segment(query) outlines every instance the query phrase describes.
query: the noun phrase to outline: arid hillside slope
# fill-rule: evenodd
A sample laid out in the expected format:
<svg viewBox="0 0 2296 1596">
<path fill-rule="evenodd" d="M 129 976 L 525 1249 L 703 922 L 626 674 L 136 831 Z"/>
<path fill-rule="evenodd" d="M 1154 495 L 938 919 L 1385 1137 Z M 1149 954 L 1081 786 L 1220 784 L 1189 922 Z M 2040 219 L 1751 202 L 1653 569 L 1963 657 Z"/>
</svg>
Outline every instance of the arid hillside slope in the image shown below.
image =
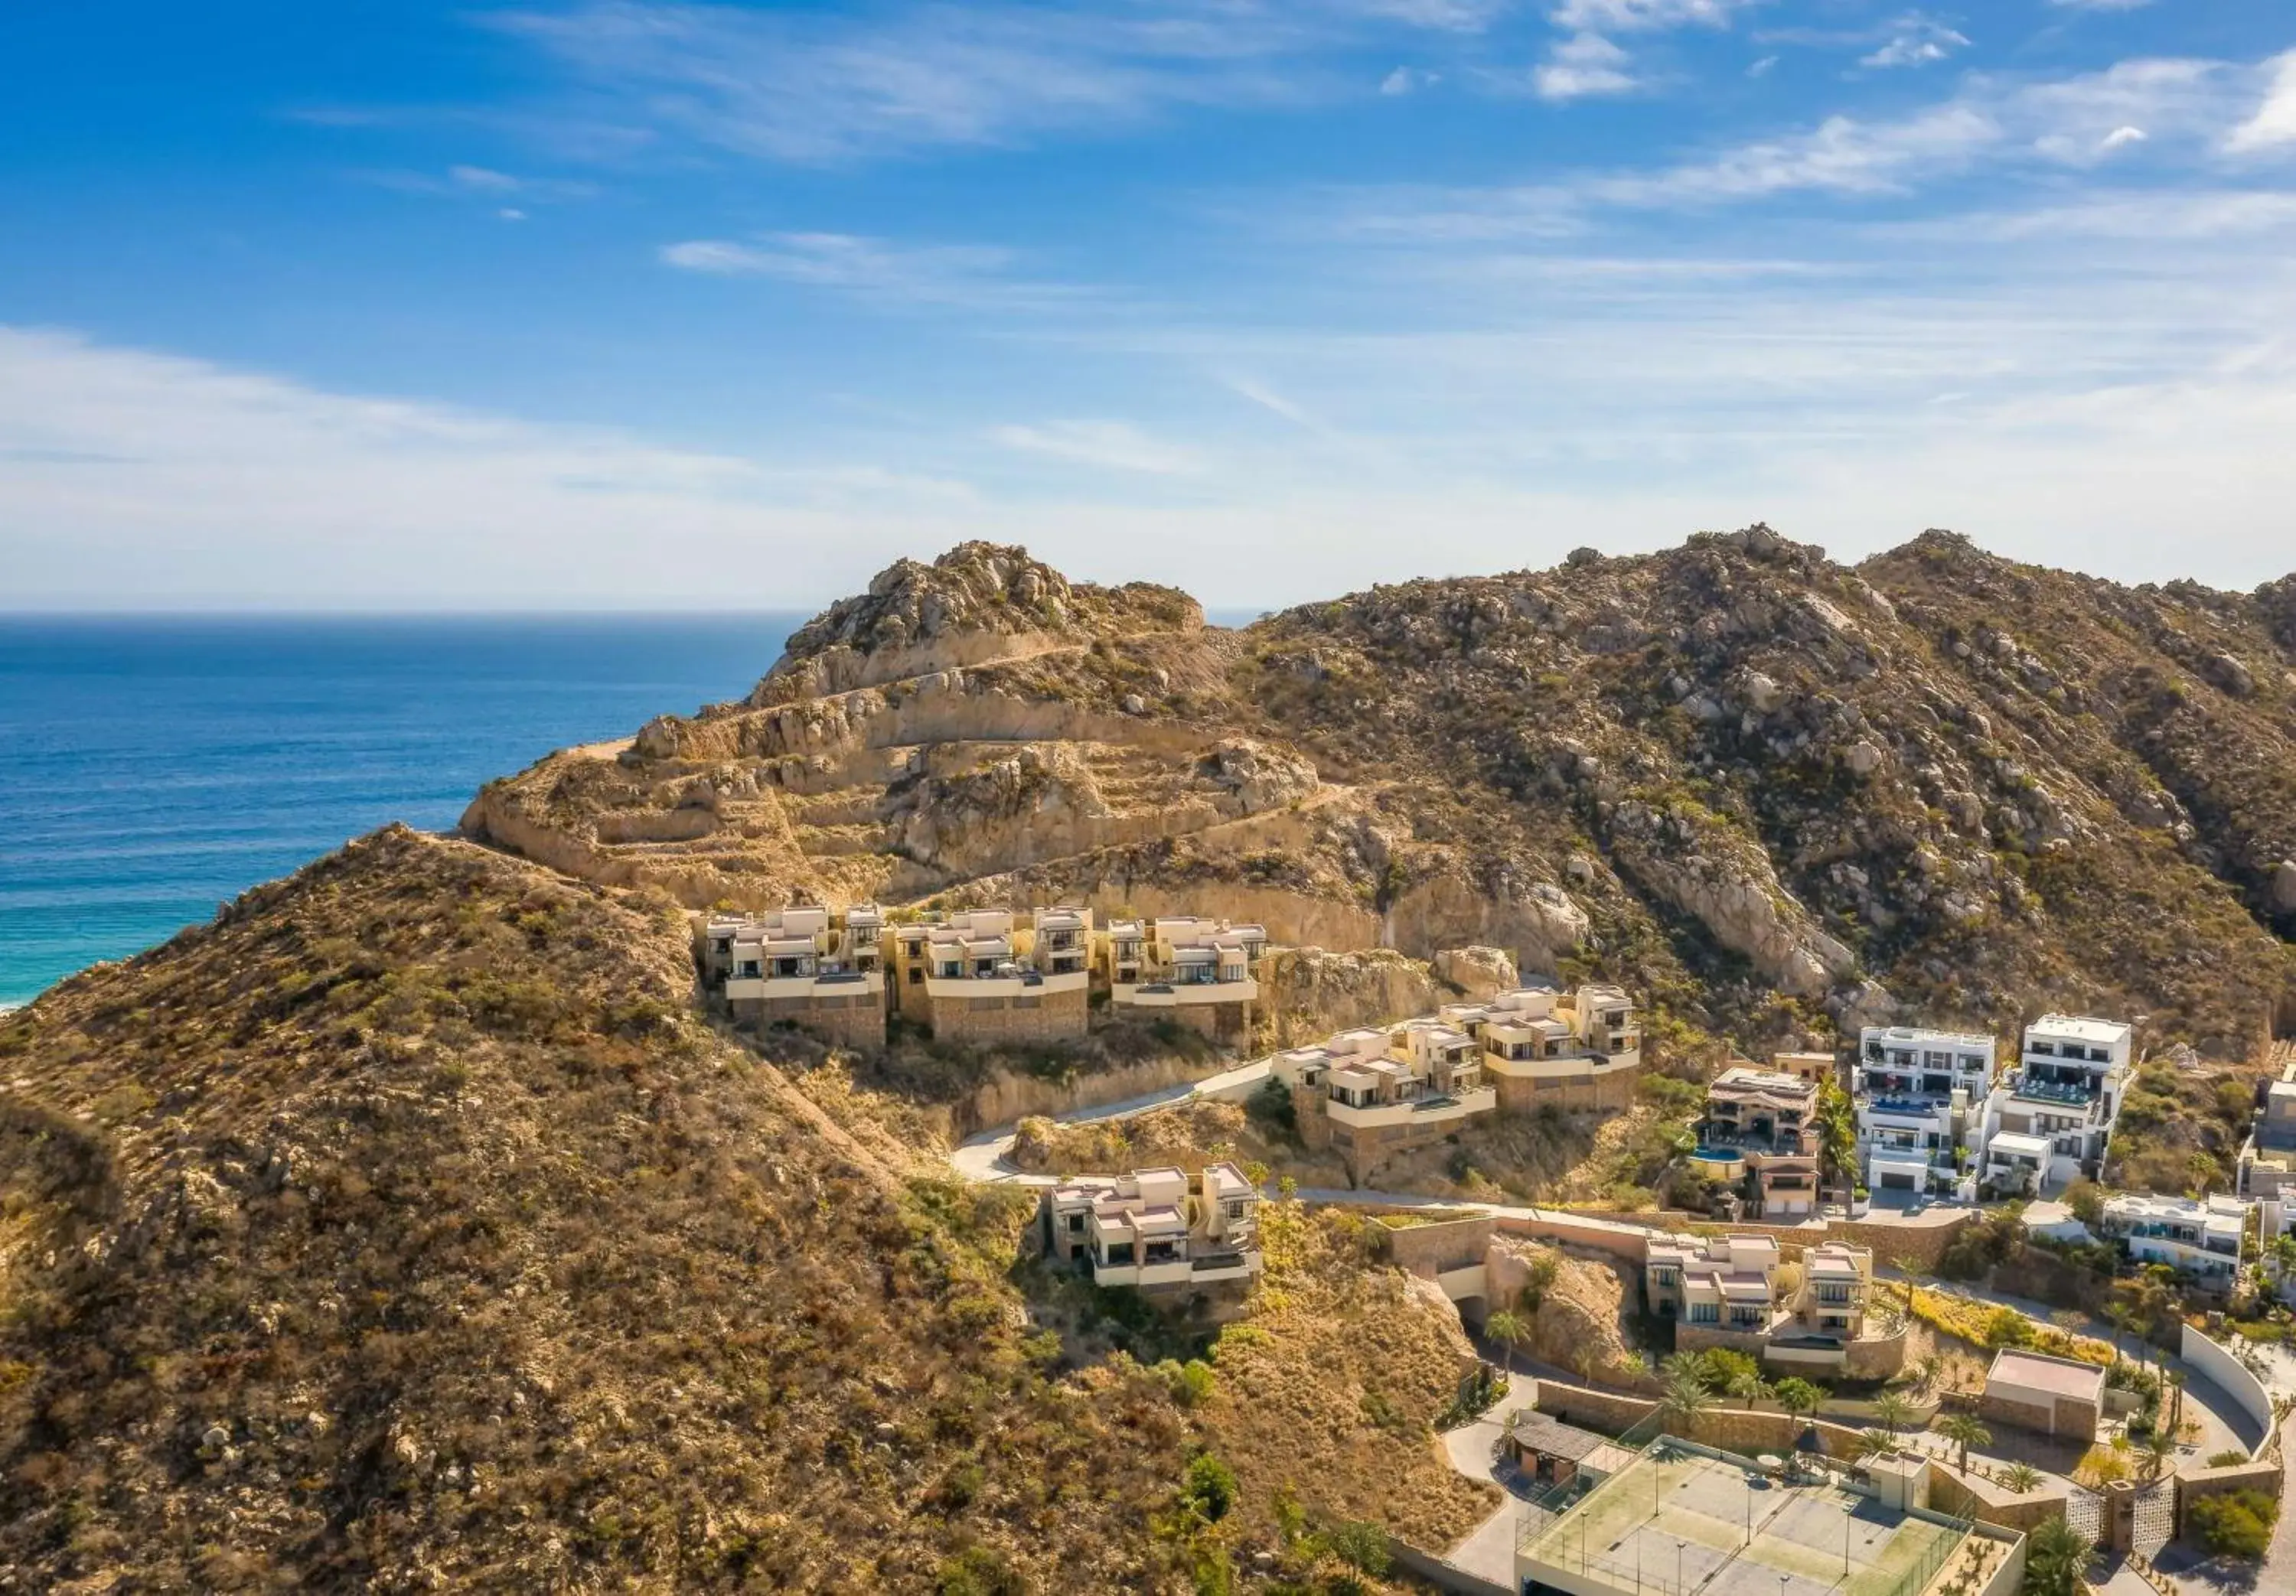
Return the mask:
<svg viewBox="0 0 2296 1596">
<path fill-rule="evenodd" d="M 464 823 L 471 832 L 598 881 L 656 883 L 690 906 L 817 899 L 1022 903 L 1067 894 L 1142 913 L 1188 908 L 1263 920 L 1279 941 L 1430 954 L 1472 942 L 1505 947 L 1526 971 L 1613 977 L 1653 997 L 1659 1054 L 1710 1035 L 1750 1049 L 1906 1013 L 2006 1027 L 2049 1005 L 2150 1016 L 2147 1037 L 2242 1060 L 2296 1012 L 2288 942 L 2296 927 L 2296 578 L 2244 595 L 2117 585 L 2012 564 L 1936 532 L 1854 570 L 1759 527 L 1636 558 L 1578 555 L 1555 570 L 1406 584 L 1292 610 L 1236 632 L 1204 626 L 1193 603 L 1168 589 L 1073 585 L 1018 549 L 966 544 L 930 566 L 904 561 L 805 629 L 747 700 L 650 724 L 618 757 L 563 753 L 482 792 Z"/>
<path fill-rule="evenodd" d="M 1267 1547 L 1303 1576 L 1322 1554 L 1275 1528 L 1285 1493 L 1315 1521 L 1371 1517 L 1439 1543 L 1488 1509 L 1442 1465 L 1426 1427 L 1454 1391 L 1464 1342 L 1447 1308 L 1416 1302 L 1333 1224 L 1290 1204 L 1275 1213 L 1267 1310 L 1212 1344 L 1207 1384 L 1116 1354 L 1085 1292 L 1021 1256 L 1034 1207 L 1025 1194 L 951 1186 L 934 1151 L 878 1127 L 898 1111 L 825 1072 L 799 1080 L 698 1019 L 681 916 L 659 893 L 589 886 L 476 847 L 389 829 L 246 897 L 159 951 L 73 978 L 0 1027 L 0 1589 L 56 1591 L 726 1589 L 1181 1592 L 1201 1567 Z M 1181 1510 L 1180 1486 L 1198 1449 L 1225 1459 L 1241 1483 L 1233 1510 L 1210 1525 Z M 1298 1422 L 1276 1444 L 1250 1394 L 1279 1391 Z"/>
</svg>

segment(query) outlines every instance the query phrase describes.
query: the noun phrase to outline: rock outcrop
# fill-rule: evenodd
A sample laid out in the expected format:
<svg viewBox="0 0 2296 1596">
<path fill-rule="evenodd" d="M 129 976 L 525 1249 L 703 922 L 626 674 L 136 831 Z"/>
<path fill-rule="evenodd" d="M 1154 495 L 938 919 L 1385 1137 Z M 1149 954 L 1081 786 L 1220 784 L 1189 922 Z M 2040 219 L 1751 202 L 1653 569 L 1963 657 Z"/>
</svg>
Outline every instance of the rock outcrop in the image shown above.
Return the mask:
<svg viewBox="0 0 2296 1596">
<path fill-rule="evenodd" d="M 1884 1013 L 1942 1011 L 2006 1029 L 2043 1005 L 2148 1014 L 2160 1039 L 2246 1057 L 2296 994 L 2284 934 L 2296 921 L 2296 577 L 2242 596 L 2183 584 L 2134 588 L 2004 562 L 1939 532 L 1850 570 L 1763 526 L 1641 557 L 1578 554 L 1559 569 L 1387 586 L 1221 630 L 1172 589 L 1073 585 L 1017 549 L 969 544 L 930 565 L 904 561 L 792 635 L 784 656 L 744 701 L 650 723 L 618 757 L 565 753 L 480 795 L 466 829 L 594 880 L 663 886 L 682 902 L 1086 900 L 1107 912 L 1226 913 L 1339 954 L 1387 945 L 1417 960 L 1473 945 L 1500 949 L 1526 977 L 1620 979 L 1689 1027 L 1758 1052 L 1825 1016 L 1841 1027 Z"/>
</svg>

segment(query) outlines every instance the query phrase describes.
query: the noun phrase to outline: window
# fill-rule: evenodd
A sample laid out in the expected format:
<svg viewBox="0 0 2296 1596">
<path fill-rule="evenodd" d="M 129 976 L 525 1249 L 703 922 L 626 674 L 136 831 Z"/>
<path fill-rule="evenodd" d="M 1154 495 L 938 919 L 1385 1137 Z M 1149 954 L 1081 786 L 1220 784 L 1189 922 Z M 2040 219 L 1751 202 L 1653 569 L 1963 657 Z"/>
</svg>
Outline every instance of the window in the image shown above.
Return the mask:
<svg viewBox="0 0 2296 1596">
<path fill-rule="evenodd" d="M 1712 1304 L 1692 1304 L 1690 1311 L 1690 1319 L 1693 1323 L 1718 1323 L 1718 1305 Z"/>
<path fill-rule="evenodd" d="M 1084 1232 L 1086 1216 L 1080 1213 L 1068 1215 L 1068 1229 L 1072 1235 Z"/>
</svg>

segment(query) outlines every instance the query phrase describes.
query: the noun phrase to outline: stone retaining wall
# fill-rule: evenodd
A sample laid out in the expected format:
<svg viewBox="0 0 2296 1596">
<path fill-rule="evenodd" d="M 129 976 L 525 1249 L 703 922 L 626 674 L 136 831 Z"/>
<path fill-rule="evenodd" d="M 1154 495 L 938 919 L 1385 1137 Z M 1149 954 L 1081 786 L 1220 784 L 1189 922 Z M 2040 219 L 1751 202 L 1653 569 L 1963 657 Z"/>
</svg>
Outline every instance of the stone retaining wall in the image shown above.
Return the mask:
<svg viewBox="0 0 2296 1596">
<path fill-rule="evenodd" d="M 2050 1479 L 2034 1492 L 2019 1494 L 1973 1472 L 1965 1476 L 1942 1464 L 1932 1463 L 1930 1500 L 1933 1510 L 2022 1532 L 2030 1531 L 2045 1521 L 2064 1517 L 2068 1492 L 2062 1482 Z"/>
<path fill-rule="evenodd" d="M 2176 1479 L 2176 1532 L 2181 1535 L 2186 1532 L 2190 1504 L 2202 1498 L 2248 1490 L 2260 1491 L 2278 1501 L 2284 1490 L 2284 1466 L 2277 1454 L 2243 1464 L 2196 1469 L 2178 1474 Z"/>
<path fill-rule="evenodd" d="M 1385 1256 L 1407 1273 L 1431 1279 L 1454 1269 L 1483 1265 L 1496 1222 L 1490 1215 L 1472 1215 L 1464 1217 L 1397 1226 L 1382 1224 L 1378 1230 Z"/>
</svg>

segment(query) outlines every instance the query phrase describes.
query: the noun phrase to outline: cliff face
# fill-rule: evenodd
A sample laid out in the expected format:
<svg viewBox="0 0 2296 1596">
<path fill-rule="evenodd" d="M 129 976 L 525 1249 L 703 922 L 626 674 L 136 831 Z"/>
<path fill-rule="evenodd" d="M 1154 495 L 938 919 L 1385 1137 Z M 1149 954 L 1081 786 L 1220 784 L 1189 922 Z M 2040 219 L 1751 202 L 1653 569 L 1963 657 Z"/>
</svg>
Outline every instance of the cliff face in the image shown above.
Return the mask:
<svg viewBox="0 0 2296 1596">
<path fill-rule="evenodd" d="M 1190 908 L 1264 920 L 1278 940 L 1351 950 L 1388 944 L 1420 958 L 1472 942 L 1501 947 L 1528 972 L 1610 976 L 1652 995 L 1667 1016 L 1751 1047 L 1909 1012 L 2006 1027 L 2046 1004 L 2151 1015 L 2152 1036 L 2245 1058 L 2292 1003 L 2287 937 L 2296 925 L 2296 577 L 2246 595 L 2117 585 L 2010 564 L 1936 532 L 1854 570 L 1759 527 L 1631 560 L 1579 554 L 1557 570 L 1404 585 L 1290 610 L 1238 632 L 1204 627 L 1193 603 L 1168 589 L 1073 585 L 1017 550 L 969 544 L 928 567 L 905 561 L 807 627 L 744 702 L 650 724 L 618 759 L 563 754 L 483 793 L 465 823 L 473 832 L 599 880 L 659 883 L 689 904 L 851 899 L 1024 902 L 1070 895 L 1142 913 Z"/>
</svg>

